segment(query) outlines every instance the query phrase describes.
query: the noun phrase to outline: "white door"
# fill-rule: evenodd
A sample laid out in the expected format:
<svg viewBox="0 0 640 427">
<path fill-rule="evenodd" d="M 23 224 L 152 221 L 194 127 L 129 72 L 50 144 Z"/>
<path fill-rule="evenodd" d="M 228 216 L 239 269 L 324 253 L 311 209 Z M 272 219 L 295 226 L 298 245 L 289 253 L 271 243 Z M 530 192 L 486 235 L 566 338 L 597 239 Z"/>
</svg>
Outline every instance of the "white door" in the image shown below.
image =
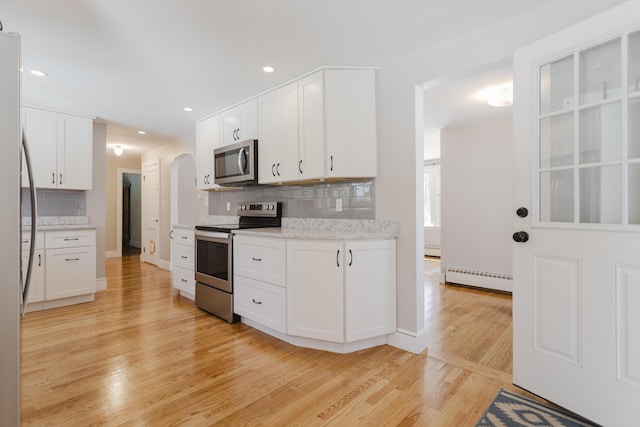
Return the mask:
<svg viewBox="0 0 640 427">
<path fill-rule="evenodd" d="M 142 199 L 144 202 L 142 205 L 143 229 L 143 251 L 140 260 L 158 265 L 159 259 L 159 220 L 160 198 L 160 165 L 159 160 L 156 159 L 143 163 L 142 178 Z"/>
<path fill-rule="evenodd" d="M 514 233 L 514 241 L 514 360 L 513 375 L 515 384 L 605 426 L 637 425 L 640 413 L 640 31 L 640 2 L 629 2 L 526 47 L 516 53 L 514 60 L 514 203 Z M 518 217 L 515 210 L 521 207 L 528 208 L 528 216 L 521 210 Z"/>
</svg>

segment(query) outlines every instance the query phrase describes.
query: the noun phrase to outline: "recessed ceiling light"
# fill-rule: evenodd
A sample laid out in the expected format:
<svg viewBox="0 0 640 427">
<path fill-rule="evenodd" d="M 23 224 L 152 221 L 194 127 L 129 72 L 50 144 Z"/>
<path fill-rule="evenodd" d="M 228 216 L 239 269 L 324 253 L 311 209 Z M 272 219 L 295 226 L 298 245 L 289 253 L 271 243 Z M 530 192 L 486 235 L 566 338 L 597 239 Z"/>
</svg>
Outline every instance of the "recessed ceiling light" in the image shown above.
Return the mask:
<svg viewBox="0 0 640 427">
<path fill-rule="evenodd" d="M 31 69 L 29 73 L 35 76 L 41 77 L 45 77 L 48 75 L 44 72 L 39 70 L 33 69 Z"/>
<path fill-rule="evenodd" d="M 265 66 L 264 68 L 263 66 L 263 71 L 269 73 L 273 72 L 274 70 L 274 68 L 270 66 Z"/>
<path fill-rule="evenodd" d="M 184 111 L 188 112 L 192 112 L 194 110 L 190 107 L 184 107 Z"/>
<path fill-rule="evenodd" d="M 140 131 L 139 129 L 138 134 L 143 135 L 147 134 L 146 133 L 145 131 L 141 130 Z"/>
</svg>

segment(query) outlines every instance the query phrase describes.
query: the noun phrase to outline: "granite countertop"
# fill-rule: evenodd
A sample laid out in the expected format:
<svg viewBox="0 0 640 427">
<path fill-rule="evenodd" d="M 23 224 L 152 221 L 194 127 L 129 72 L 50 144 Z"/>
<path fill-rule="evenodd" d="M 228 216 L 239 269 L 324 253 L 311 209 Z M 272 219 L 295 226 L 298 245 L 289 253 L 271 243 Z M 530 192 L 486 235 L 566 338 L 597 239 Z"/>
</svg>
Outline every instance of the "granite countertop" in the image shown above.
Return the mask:
<svg viewBox="0 0 640 427">
<path fill-rule="evenodd" d="M 235 230 L 233 234 L 288 239 L 315 239 L 338 240 L 386 239 L 397 238 L 399 234 L 397 222 L 386 220 L 347 220 L 313 219 L 283 218 L 282 223 L 282 228 L 262 228 Z"/>
<path fill-rule="evenodd" d="M 96 229 L 98 225 L 90 224 L 89 222 L 89 218 L 85 216 L 59 216 L 61 217 L 46 216 L 46 217 L 37 217 L 37 231 L 44 231 L 66 230 L 81 229 Z M 22 231 L 29 231 L 31 228 L 31 217 L 22 217 L 21 223 L 22 225 Z"/>
</svg>

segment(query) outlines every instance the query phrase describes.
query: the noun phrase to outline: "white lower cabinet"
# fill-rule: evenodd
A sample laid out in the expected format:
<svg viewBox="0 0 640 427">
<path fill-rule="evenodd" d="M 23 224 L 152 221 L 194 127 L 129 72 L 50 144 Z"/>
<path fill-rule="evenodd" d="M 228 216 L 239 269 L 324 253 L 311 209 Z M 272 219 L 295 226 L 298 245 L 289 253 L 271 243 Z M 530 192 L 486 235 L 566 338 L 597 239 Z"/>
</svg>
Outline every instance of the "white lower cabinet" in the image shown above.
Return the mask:
<svg viewBox="0 0 640 427">
<path fill-rule="evenodd" d="M 293 335 L 329 341 L 347 343 L 384 335 L 395 331 L 395 240 L 363 240 L 342 242 L 322 241 L 289 241 L 287 246 L 288 320 L 288 332 Z"/>
<path fill-rule="evenodd" d="M 347 352 L 386 343 L 386 335 L 396 331 L 396 243 L 394 239 L 364 240 L 315 240 L 283 239 L 241 235 L 235 235 L 234 240 L 234 311 L 255 326 L 269 333 L 278 332 L 276 336 L 293 344 L 339 352 Z"/>
<path fill-rule="evenodd" d="M 30 286 L 27 311 L 39 310 L 84 302 L 93 301 L 96 290 L 96 260 L 95 229 L 80 229 L 78 230 L 59 230 L 38 232 L 36 236 L 36 242 Z M 22 232 L 22 257 L 23 271 L 25 275 L 28 261 L 30 240 L 30 232 Z"/>
<path fill-rule="evenodd" d="M 179 226 L 174 226 L 171 233 L 172 243 L 172 277 L 173 287 L 179 290 L 181 295 L 192 300 L 195 298 L 195 239 L 193 227 Z"/>
</svg>

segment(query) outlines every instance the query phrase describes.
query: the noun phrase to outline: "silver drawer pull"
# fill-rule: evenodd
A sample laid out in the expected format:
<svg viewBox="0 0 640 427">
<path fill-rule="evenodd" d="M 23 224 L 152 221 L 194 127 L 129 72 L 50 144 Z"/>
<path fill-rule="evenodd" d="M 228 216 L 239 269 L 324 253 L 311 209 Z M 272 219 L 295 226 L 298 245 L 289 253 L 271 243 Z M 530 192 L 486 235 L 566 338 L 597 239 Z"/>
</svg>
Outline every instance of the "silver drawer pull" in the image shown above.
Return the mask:
<svg viewBox="0 0 640 427">
<path fill-rule="evenodd" d="M 188 282 L 189 281 L 183 278 L 181 278 L 181 281 L 185 283 L 186 283 Z"/>
<path fill-rule="evenodd" d="M 260 305 L 263 303 L 260 301 L 255 300 L 257 299 L 252 299 L 252 302 L 255 304 Z"/>
<path fill-rule="evenodd" d="M 260 262 L 262 261 L 262 258 L 258 258 L 252 257 L 252 260 Z"/>
<path fill-rule="evenodd" d="M 185 240 L 189 238 L 186 236 L 181 236 L 181 239 L 185 239 Z"/>
<path fill-rule="evenodd" d="M 78 261 L 81 259 L 79 258 L 66 258 L 65 261 Z"/>
<path fill-rule="evenodd" d="M 29 243 L 29 240 L 22 240 L 22 243 Z"/>
<path fill-rule="evenodd" d="M 77 241 L 80 239 L 77 237 L 75 238 L 64 238 L 64 241 Z"/>
<path fill-rule="evenodd" d="M 188 257 L 186 256 L 181 256 L 182 259 L 188 259 Z"/>
</svg>

